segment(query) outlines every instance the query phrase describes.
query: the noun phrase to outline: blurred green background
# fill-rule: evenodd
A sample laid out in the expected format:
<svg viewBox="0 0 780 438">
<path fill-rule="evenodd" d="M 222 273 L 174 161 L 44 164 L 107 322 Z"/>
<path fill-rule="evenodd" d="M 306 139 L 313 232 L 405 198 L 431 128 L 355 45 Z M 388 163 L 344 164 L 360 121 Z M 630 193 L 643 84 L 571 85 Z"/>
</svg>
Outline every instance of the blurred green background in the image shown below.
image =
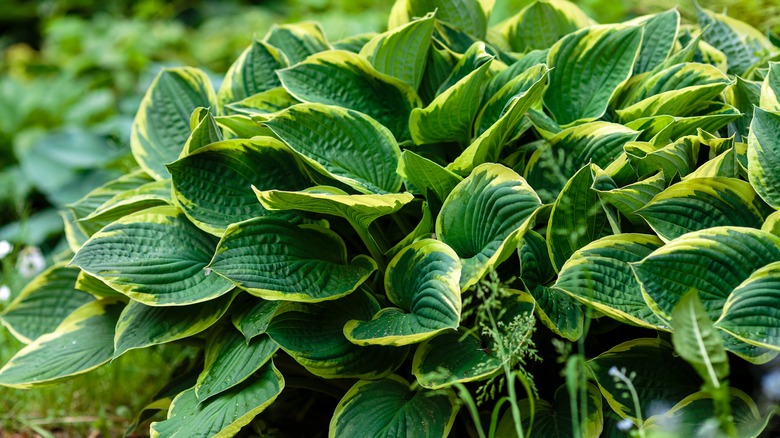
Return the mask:
<svg viewBox="0 0 780 438">
<path fill-rule="evenodd" d="M 122 174 L 134 164 L 129 152 L 130 125 L 141 98 L 155 74 L 164 66 L 191 65 L 207 70 L 216 86 L 231 63 L 255 36 L 262 37 L 273 23 L 313 20 L 321 22 L 330 40 L 384 29 L 391 2 L 375 0 L 284 0 L 250 1 L 228 0 L 0 0 L 0 171 L 0 240 L 14 244 L 9 254 L 0 251 L 3 269 L 0 279 L 0 311 L 16 296 L 27 281 L 53 259 L 68 257 L 59 210 L 101 184 Z M 128 355 L 93 374 L 77 378 L 60 387 L 30 391 L 0 389 L 0 438 L 16 432 L 63 436 L 86 436 L 97 431 L 112 437 L 128 425 L 133 415 L 172 373 L 165 365 L 187 356 L 179 350 L 162 348 Z M 694 20 L 693 1 L 661 0 L 580 0 L 574 2 L 599 22 L 613 22 L 678 7 L 684 20 Z M 701 0 L 701 5 L 747 22 L 768 34 L 780 35 L 780 0 Z M 518 12 L 530 0 L 497 0 L 492 21 L 496 23 Z M 5 330 L 0 328 L 0 364 L 4 363 L 22 346 Z M 147 369 L 157 370 L 155 375 L 144 374 Z"/>
</svg>

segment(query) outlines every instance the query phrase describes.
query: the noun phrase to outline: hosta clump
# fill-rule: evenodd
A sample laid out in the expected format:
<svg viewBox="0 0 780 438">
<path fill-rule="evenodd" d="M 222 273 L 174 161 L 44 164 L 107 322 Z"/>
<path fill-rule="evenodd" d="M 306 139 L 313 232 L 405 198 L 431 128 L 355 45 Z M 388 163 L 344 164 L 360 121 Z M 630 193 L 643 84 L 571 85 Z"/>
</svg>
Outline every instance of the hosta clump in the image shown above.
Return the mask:
<svg viewBox="0 0 780 438">
<path fill-rule="evenodd" d="M 755 365 L 770 362 L 780 349 L 780 54 L 764 36 L 736 19 L 699 8 L 696 24 L 681 24 L 677 10 L 601 26 L 565 0 L 538 0 L 496 26 L 488 27 L 491 1 L 398 0 L 390 13 L 388 31 L 329 41 L 316 23 L 276 26 L 242 53 L 215 92 L 205 73 L 193 68 L 163 69 L 143 99 L 131 132 L 136 170 L 97 189 L 64 210 L 71 262 L 55 265 L 35 279 L 2 314 L 3 322 L 26 346 L 0 370 L 0 384 L 22 388 L 52 383 L 93 369 L 133 349 L 183 342 L 203 349 L 190 368 L 150 402 L 149 410 L 168 410 L 150 425 L 153 436 L 229 436 L 248 428 L 329 430 L 330 436 L 529 436 L 552 437 L 616 435 L 619 427 L 639 436 L 690 436 L 715 430 L 726 436 L 758 436 L 775 410 L 756 408 L 748 378 Z M 553 337 L 560 353 L 549 353 Z"/>
</svg>

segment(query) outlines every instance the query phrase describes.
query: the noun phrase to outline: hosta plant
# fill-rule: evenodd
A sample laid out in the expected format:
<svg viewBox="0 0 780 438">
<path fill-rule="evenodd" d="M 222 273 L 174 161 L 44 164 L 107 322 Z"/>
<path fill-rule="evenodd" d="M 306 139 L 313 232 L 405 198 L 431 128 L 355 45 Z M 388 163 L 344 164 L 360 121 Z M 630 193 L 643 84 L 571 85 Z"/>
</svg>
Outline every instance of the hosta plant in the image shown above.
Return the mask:
<svg viewBox="0 0 780 438">
<path fill-rule="evenodd" d="M 601 436 L 759 436 L 776 409 L 756 402 L 754 373 L 780 353 L 780 73 L 779 52 L 765 36 L 734 18 L 698 8 L 698 23 L 683 24 L 676 9 L 618 24 L 599 25 L 565 0 L 539 0 L 497 26 L 489 26 L 491 0 L 398 0 L 390 12 L 387 32 L 330 41 L 315 22 L 276 26 L 250 44 L 229 69 L 217 91 L 203 71 L 186 67 L 162 70 L 144 97 L 132 128 L 132 150 L 139 168 L 89 193 L 63 212 L 72 254 L 34 280 L 2 315 L 2 321 L 26 346 L 0 370 L 0 384 L 20 388 L 49 384 L 92 370 L 133 349 L 193 346 L 200 351 L 165 385 L 139 421 L 159 411 L 150 426 L 151 436 L 230 436 L 242 430 L 291 436 L 310 433 L 335 437 L 472 436 L 590 437 Z"/>
</svg>

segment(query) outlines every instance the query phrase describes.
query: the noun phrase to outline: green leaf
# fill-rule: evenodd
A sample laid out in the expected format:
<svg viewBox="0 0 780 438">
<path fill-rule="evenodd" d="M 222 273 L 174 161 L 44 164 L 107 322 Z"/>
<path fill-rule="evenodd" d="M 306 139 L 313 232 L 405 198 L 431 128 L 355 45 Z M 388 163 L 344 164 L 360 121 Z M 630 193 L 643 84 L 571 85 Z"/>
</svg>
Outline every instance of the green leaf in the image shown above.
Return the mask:
<svg viewBox="0 0 780 438">
<path fill-rule="evenodd" d="M 313 55 L 303 62 L 277 72 L 286 90 L 297 99 L 306 102 L 334 105 L 361 112 L 371 117 L 389 129 L 399 142 L 410 138 L 408 120 L 411 109 L 420 106 L 420 101 L 412 87 L 396 78 L 379 72 L 364 58 L 351 52 L 333 50 Z"/>
<path fill-rule="evenodd" d="M 0 369 L 0 385 L 18 388 L 27 388 L 49 384 L 68 377 L 88 372 L 111 360 L 114 349 L 113 342 L 115 326 L 124 303 L 110 299 L 93 301 L 79 308 L 62 321 L 55 331 L 42 336 L 20 350 Z"/>
<path fill-rule="evenodd" d="M 436 234 L 439 239 L 451 247 L 461 259 L 462 269 L 460 284 L 464 290 L 478 281 L 490 270 L 495 268 L 513 252 L 522 236 L 533 223 L 535 215 L 541 204 L 538 196 L 523 178 L 504 166 L 496 164 L 483 164 L 474 169 L 472 173 L 455 187 L 445 201 L 436 222 Z"/>
<path fill-rule="evenodd" d="M 405 25 L 387 31 L 374 37 L 360 49 L 360 55 L 366 57 L 377 71 L 394 77 L 410 85 L 416 90 L 421 83 L 428 57 L 434 25 L 434 14 L 426 14 L 426 15 Z"/>
<path fill-rule="evenodd" d="M 263 299 L 310 302 L 336 299 L 352 292 L 377 268 L 376 263 L 366 255 L 358 255 L 352 261 L 348 261 L 346 247 L 342 239 L 335 233 L 323 227 L 312 225 L 299 226 L 282 220 L 271 218 L 257 218 L 229 226 L 217 249 L 209 268 L 244 290 Z"/>
<path fill-rule="evenodd" d="M 703 420 L 713 417 L 714 407 L 712 395 L 704 392 L 696 392 L 682 400 L 662 415 L 653 416 L 647 419 L 642 430 L 650 436 L 694 436 L 711 433 L 712 429 L 704 429 L 708 426 Z M 729 388 L 731 410 L 736 428 L 736 435 L 742 438 L 756 438 L 760 436 L 765 436 L 764 432 L 773 416 L 778 414 L 776 405 L 771 405 L 766 414 L 761 415 L 755 402 L 745 393 L 735 388 Z"/>
<path fill-rule="evenodd" d="M 253 40 L 249 47 L 241 53 L 228 70 L 218 92 L 218 100 L 221 105 L 239 101 L 262 92 L 281 86 L 280 82 L 276 74 L 276 70 L 287 67 L 287 59 L 278 49 L 263 41 Z"/>
<path fill-rule="evenodd" d="M 341 299 L 316 303 L 300 303 L 286 302 L 280 306 L 268 327 L 266 332 L 287 353 L 314 375 L 326 378 L 361 378 L 378 379 L 390 374 L 404 362 L 409 351 L 409 347 L 371 346 L 359 346 L 352 343 L 346 338 L 343 332 L 344 325 L 351 319 L 368 320 L 381 309 L 376 299 L 367 292 L 359 290 Z"/>
<path fill-rule="evenodd" d="M 91 294 L 97 298 L 114 298 L 122 296 L 122 294 L 111 288 L 100 280 L 82 270 L 80 270 L 76 279 L 75 285 L 75 289 Z"/>
<path fill-rule="evenodd" d="M 726 300 L 733 290 L 758 269 L 770 263 L 780 260 L 780 237 L 756 229 L 737 227 L 716 227 L 686 234 L 659 248 L 639 262 L 631 264 L 640 283 L 647 302 L 660 317 L 669 320 L 676 303 L 690 290 L 697 291 L 709 318 L 716 321 L 722 313 Z"/>
<path fill-rule="evenodd" d="M 634 224 L 640 224 L 645 222 L 636 212 L 650 202 L 653 198 L 664 190 L 667 185 L 662 171 L 657 174 L 632 184 L 627 185 L 623 187 L 618 187 L 611 179 L 605 180 L 603 176 L 598 175 L 594 180 L 592 187 L 598 194 L 600 200 L 613 206 Z"/>
<path fill-rule="evenodd" d="M 227 140 L 207 146 L 169 165 L 172 178 L 174 199 L 176 204 L 193 223 L 201 229 L 217 236 L 222 236 L 229 225 L 253 218 L 267 216 L 293 219 L 296 215 L 269 211 L 259 205 L 252 186 L 268 189 L 301 190 L 312 184 L 299 160 L 282 142 L 269 137 L 257 137 L 249 140 Z"/>
<path fill-rule="evenodd" d="M 620 157 L 623 152 L 623 146 L 627 143 L 635 140 L 638 136 L 638 132 L 618 124 L 598 121 L 567 128 L 553 136 L 549 141 L 550 147 L 535 151 L 531 157 L 525 171 L 525 175 L 529 183 L 534 187 L 542 187 L 554 196 L 558 195 L 568 180 L 580 169 L 588 163 L 592 163 L 602 168 L 606 168 Z"/>
<path fill-rule="evenodd" d="M 200 107 L 193 111 L 190 120 L 192 131 L 179 157 L 180 158 L 212 143 L 223 140 L 223 134 L 209 108 Z"/>
<path fill-rule="evenodd" d="M 504 35 L 513 51 L 523 53 L 538 49 L 546 49 L 550 47 L 562 37 L 583 28 L 596 24 L 576 4 L 563 0 L 542 0 L 532 2 L 515 15 L 500 25 L 499 32 Z"/>
<path fill-rule="evenodd" d="M 575 404 L 571 402 L 566 386 L 562 386 L 557 389 L 552 403 L 545 400 L 539 399 L 534 402 L 534 411 L 528 399 L 519 401 L 523 430 L 530 430 L 529 438 L 559 438 L 592 437 L 600 436 L 603 429 L 602 397 L 595 385 L 587 384 L 586 388 L 582 389 L 584 400 L 577 400 Z M 496 436 L 514 437 L 515 426 L 511 412 L 509 409 L 499 422 Z M 572 414 L 572 404 L 578 407 L 578 411 Z M 580 408 L 585 408 L 585 412 L 579 412 Z M 578 429 L 575 434 L 574 427 Z"/>
<path fill-rule="evenodd" d="M 358 53 L 361 51 L 362 47 L 379 34 L 376 32 L 368 32 L 350 36 L 346 36 L 332 43 L 332 48 L 338 50 L 346 50 L 354 53 Z"/>
<path fill-rule="evenodd" d="M 202 332 L 217 322 L 225 313 L 235 297 L 237 293 L 230 293 L 210 301 L 183 306 L 151 307 L 135 301 L 130 301 L 122 312 L 116 325 L 116 332 L 114 342 L 115 347 L 114 358 L 118 357 L 128 350 L 147 347 L 186 338 Z"/>
<path fill-rule="evenodd" d="M 774 304 L 780 295 L 780 262 L 773 262 L 758 270 L 736 287 L 726 301 L 721 318 L 715 323 L 716 327 L 724 330 L 744 342 L 761 347 L 780 351 L 780 317 Z"/>
<path fill-rule="evenodd" d="M 203 372 L 199 376 L 194 390 L 199 401 L 203 402 L 247 380 L 264 365 L 269 361 L 278 349 L 278 345 L 266 335 L 257 337 L 250 341 L 246 342 L 243 336 L 230 325 L 224 325 L 214 333 L 211 333 L 207 339 L 205 354 L 205 363 Z"/>
<path fill-rule="evenodd" d="M 691 365 L 710 387 L 714 389 L 721 387 L 721 381 L 729 376 L 729 364 L 722 338 L 720 337 L 700 300 L 695 290 L 683 295 L 673 309 L 671 319 L 673 328 L 672 339 L 676 352 Z"/>
<path fill-rule="evenodd" d="M 134 157 L 144 171 L 156 179 L 161 180 L 169 177 L 165 164 L 175 161 L 180 154 L 190 135 L 190 117 L 192 112 L 199 107 L 210 107 L 215 105 L 216 97 L 206 74 L 200 70 L 188 67 L 164 69 L 158 74 L 143 99 L 132 126 L 132 132 L 130 144 Z"/>
<path fill-rule="evenodd" d="M 406 345 L 420 342 L 446 330 L 455 330 L 459 325 L 462 307 L 459 284 L 460 274 L 460 262 L 457 254 L 447 244 L 431 239 L 423 239 L 412 244 L 399 252 L 389 263 L 384 280 L 385 291 L 390 302 L 396 306 L 384 308 L 369 320 L 353 320 L 346 323 L 344 333 L 350 341 L 359 345 Z"/>
<path fill-rule="evenodd" d="M 643 33 L 643 27 L 619 25 L 605 25 L 590 27 L 568 35 L 556 43 L 551 49 L 548 55 L 548 65 L 554 69 L 550 73 L 550 88 L 558 92 L 545 94 L 544 104 L 553 114 L 560 125 L 566 125 L 581 121 L 591 121 L 600 118 L 606 111 L 609 102 L 620 87 L 631 75 L 639 51 Z"/>
<path fill-rule="evenodd" d="M 641 260 L 655 250 L 662 246 L 662 242 L 655 236 L 639 234 L 621 234 L 601 238 L 574 252 L 561 268 L 555 287 L 567 293 L 581 302 L 594 308 L 604 314 L 621 322 L 653 329 L 667 329 L 646 304 L 639 284 L 634 276 L 629 263 Z"/>
<path fill-rule="evenodd" d="M 421 190 L 430 204 L 435 199 L 440 206 L 449 194 L 463 178 L 432 161 L 409 150 L 404 150 L 402 154 L 402 158 L 400 162 L 398 171 L 400 175 L 411 183 L 417 190 Z"/>
<path fill-rule="evenodd" d="M 683 178 L 684 181 L 696 178 L 709 178 L 714 177 L 718 178 L 722 177 L 727 178 L 738 178 L 740 175 L 740 166 L 738 160 L 738 155 L 736 151 L 736 147 L 733 146 L 728 149 L 717 156 L 711 159 Z M 709 150 L 713 151 L 712 143 Z"/>
<path fill-rule="evenodd" d="M 780 111 L 780 62 L 768 62 L 768 72 L 762 84 L 760 94 L 759 107 L 767 111 Z"/>
<path fill-rule="evenodd" d="M 296 192 L 288 192 L 276 190 L 262 191 L 254 188 L 257 197 L 262 205 L 268 210 L 298 210 L 342 217 L 348 220 L 354 226 L 358 226 L 365 229 L 377 218 L 394 213 L 413 200 L 411 193 L 359 195 L 349 195 L 342 191 L 333 187 L 317 186 L 306 191 Z"/>
<path fill-rule="evenodd" d="M 79 220 L 78 224 L 82 229 L 90 231 L 90 235 L 121 218 L 130 214 L 149 208 L 157 206 L 172 205 L 171 192 L 171 184 L 169 180 L 164 180 L 147 183 L 135 188 L 118 193 L 85 217 Z"/>
<path fill-rule="evenodd" d="M 728 72 L 735 75 L 743 75 L 773 48 L 771 42 L 758 30 L 739 20 L 701 8 L 698 4 L 694 3 L 696 7 L 696 14 L 699 25 L 703 30 L 703 40 L 715 47 L 726 55 L 728 62 Z"/>
<path fill-rule="evenodd" d="M 780 237 L 780 210 L 778 210 L 768 216 L 765 221 L 761 228 L 764 231 L 766 231 Z"/>
<path fill-rule="evenodd" d="M 320 52 L 329 50 L 330 46 L 320 24 L 315 22 L 302 22 L 295 24 L 274 24 L 265 36 L 263 40 L 272 46 L 279 49 L 285 54 L 290 66 L 296 64 L 304 60 L 311 55 Z"/>
<path fill-rule="evenodd" d="M 667 59 L 673 52 L 679 31 L 680 19 L 680 14 L 677 9 L 671 9 L 661 13 L 636 18 L 630 22 L 633 23 L 643 25 L 645 29 L 639 56 L 634 67 L 634 75 L 653 70 Z"/>
<path fill-rule="evenodd" d="M 530 291 L 530 292 L 536 304 L 536 315 L 543 324 L 555 334 L 570 341 L 575 341 L 581 338 L 584 328 L 584 314 L 580 305 L 566 293 L 559 289 L 542 285 L 538 285 Z"/>
<path fill-rule="evenodd" d="M 194 388 L 184 391 L 178 395 L 173 400 L 166 420 L 151 423 L 151 437 L 184 437 L 207 436 L 217 438 L 222 438 L 234 436 L 257 415 L 270 406 L 282 391 L 285 385 L 283 376 L 270 361 L 258 372 L 257 376 L 205 402 L 198 401 Z"/>
<path fill-rule="evenodd" d="M 322 174 L 333 178 L 363 193 L 380 193 L 397 192 L 401 186 L 401 179 L 396 171 L 400 160 L 401 152 L 391 132 L 372 118 L 353 110 L 318 104 L 300 104 L 282 111 L 266 122 L 268 127 L 314 169 Z"/>
<path fill-rule="evenodd" d="M 675 176 L 685 177 L 696 168 L 700 143 L 698 136 L 685 136 L 671 143 L 655 145 L 647 142 L 631 142 L 625 145 L 624 149 L 632 166 L 641 179 L 654 174 L 661 170 L 665 181 L 672 181 Z"/>
<path fill-rule="evenodd" d="M 534 83 L 526 90 L 510 98 L 505 107 L 501 116 L 463 151 L 459 157 L 447 167 L 452 171 L 464 176 L 469 174 L 475 167 L 486 162 L 497 161 L 502 149 L 511 139 L 526 113 L 539 102 L 546 89 L 546 78 L 550 70 L 544 69 L 534 70 L 538 74 Z"/>
<path fill-rule="evenodd" d="M 428 13 L 436 11 L 436 19 L 448 23 L 462 31 L 467 33 L 476 38 L 484 38 L 486 34 L 490 10 L 491 8 L 485 8 L 480 0 L 405 0 L 398 3 L 405 3 L 406 17 L 420 17 L 424 16 Z"/>
<path fill-rule="evenodd" d="M 238 312 L 233 314 L 232 319 L 233 324 L 244 336 L 247 342 L 264 333 L 276 309 L 281 305 L 282 301 L 271 301 L 255 298 L 244 300 L 244 304 L 238 307 Z"/>
<path fill-rule="evenodd" d="M 742 117 L 735 121 L 732 129 L 738 133 L 738 140 L 743 142 L 748 138 L 750 125 L 752 121 L 754 107 L 759 105 L 762 83 L 754 81 L 745 80 L 738 76 L 734 84 L 727 90 L 726 97 L 726 101 L 735 106 L 739 111 L 743 113 Z"/>
<path fill-rule="evenodd" d="M 421 144 L 454 141 L 463 141 L 470 138 L 473 121 L 480 107 L 474 103 L 480 101 L 482 94 L 487 83 L 488 74 L 492 60 L 488 59 L 477 68 L 461 78 L 442 92 L 425 108 L 416 108 L 411 111 L 409 121 L 409 127 L 412 139 L 417 144 Z M 481 44 L 483 48 L 485 43 L 476 43 Z"/>
<path fill-rule="evenodd" d="M 346 393 L 337 406 L 330 423 L 329 438 L 373 437 L 380 438 L 400 436 L 413 436 L 423 438 L 442 438 L 448 435 L 454 423 L 459 406 L 454 392 L 448 390 L 440 392 L 420 391 L 411 390 L 408 382 L 399 376 L 392 375 L 382 380 L 376 381 L 360 380 Z"/>
<path fill-rule="evenodd" d="M 664 406 L 670 407 L 699 390 L 701 381 L 695 371 L 684 361 L 679 358 L 669 343 L 657 338 L 641 338 L 622 343 L 588 361 L 587 364 L 601 392 L 612 409 L 623 418 L 629 418 L 635 421 L 663 413 Z M 613 367 L 627 376 L 631 376 L 631 382 L 637 394 L 641 412 L 636 412 L 634 403 L 627 388 L 618 386 L 621 382 L 609 374 Z"/>
<path fill-rule="evenodd" d="M 81 306 L 95 300 L 90 294 L 76 290 L 75 285 L 79 270 L 66 267 L 64 263 L 60 263 L 49 268 L 37 276 L 26 285 L 15 299 L 0 314 L 0 320 L 18 340 L 29 344 L 39 337 L 47 333 L 53 332 L 64 319 Z"/>
<path fill-rule="evenodd" d="M 606 214 L 598 199 L 598 193 L 591 188 L 593 181 L 591 166 L 587 165 L 578 171 L 566 184 L 553 205 L 548 224 L 547 237 L 547 246 L 554 266 L 558 271 L 570 257 L 579 249 L 591 242 L 610 234 L 609 226 Z"/>
<path fill-rule="evenodd" d="M 729 225 L 760 228 L 765 218 L 771 211 L 756 194 L 750 184 L 739 179 L 714 177 L 688 179 L 671 186 L 656 196 L 636 213 L 644 218 L 657 234 L 666 241 L 674 239 L 686 233 L 712 227 Z"/>
<path fill-rule="evenodd" d="M 257 136 L 274 136 L 268 127 L 261 126 L 260 121 L 255 121 L 249 116 L 242 114 L 233 114 L 231 115 L 215 117 L 215 120 L 220 127 L 224 129 L 227 138 L 251 138 Z"/>
<path fill-rule="evenodd" d="M 163 306 L 192 304 L 216 298 L 231 290 L 234 286 L 226 279 L 210 274 L 204 269 L 211 259 L 217 243 L 215 238 L 202 232 L 188 221 L 180 211 L 172 206 L 156 207 L 126 216 L 93 235 L 76 254 L 71 262 L 116 290 L 141 303 L 152 306 Z"/>
<path fill-rule="evenodd" d="M 780 139 L 777 134 L 780 130 L 780 113 L 769 112 L 759 108 L 755 108 L 754 115 L 751 125 L 747 151 L 748 165 L 748 176 L 751 184 L 764 201 L 776 209 L 780 208 L 780 174 L 776 171 L 780 165 Z"/>
<path fill-rule="evenodd" d="M 287 92 L 282 86 L 270 89 L 245 98 L 236 102 L 225 105 L 225 110 L 230 113 L 253 117 L 270 115 L 294 105 L 300 102 Z"/>
<path fill-rule="evenodd" d="M 529 230 L 519 242 L 517 251 L 520 262 L 520 279 L 527 290 L 532 290 L 538 285 L 547 284 L 554 279 L 556 272 L 553 268 L 544 237 L 535 231 Z"/>
</svg>

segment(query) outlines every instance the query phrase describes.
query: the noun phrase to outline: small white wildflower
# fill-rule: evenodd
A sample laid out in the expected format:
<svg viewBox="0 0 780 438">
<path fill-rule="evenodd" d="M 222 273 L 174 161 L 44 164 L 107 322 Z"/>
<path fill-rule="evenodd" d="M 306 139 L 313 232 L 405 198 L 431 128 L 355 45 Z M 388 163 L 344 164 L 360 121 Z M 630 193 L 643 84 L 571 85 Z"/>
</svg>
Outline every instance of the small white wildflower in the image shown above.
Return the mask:
<svg viewBox="0 0 780 438">
<path fill-rule="evenodd" d="M 0 302 L 4 301 L 8 301 L 10 298 L 11 292 L 8 286 L 4 285 L 3 285 L 1 286 L 0 287 Z"/>
<path fill-rule="evenodd" d="M 17 264 L 17 268 L 22 276 L 28 278 L 40 272 L 45 268 L 46 262 L 39 248 L 35 247 L 26 247 L 20 252 Z"/>
<path fill-rule="evenodd" d="M 620 373 L 617 367 L 616 366 L 612 366 L 608 371 L 608 375 L 612 377 L 617 377 Z"/>
<path fill-rule="evenodd" d="M 12 252 L 13 250 L 13 245 L 7 241 L 6 240 L 2 240 L 1 242 L 0 240 L 0 259 L 2 259 Z"/>
<path fill-rule="evenodd" d="M 624 432 L 628 431 L 632 429 L 634 425 L 632 421 L 629 419 L 623 419 L 618 422 L 616 426 L 619 430 Z"/>
</svg>

